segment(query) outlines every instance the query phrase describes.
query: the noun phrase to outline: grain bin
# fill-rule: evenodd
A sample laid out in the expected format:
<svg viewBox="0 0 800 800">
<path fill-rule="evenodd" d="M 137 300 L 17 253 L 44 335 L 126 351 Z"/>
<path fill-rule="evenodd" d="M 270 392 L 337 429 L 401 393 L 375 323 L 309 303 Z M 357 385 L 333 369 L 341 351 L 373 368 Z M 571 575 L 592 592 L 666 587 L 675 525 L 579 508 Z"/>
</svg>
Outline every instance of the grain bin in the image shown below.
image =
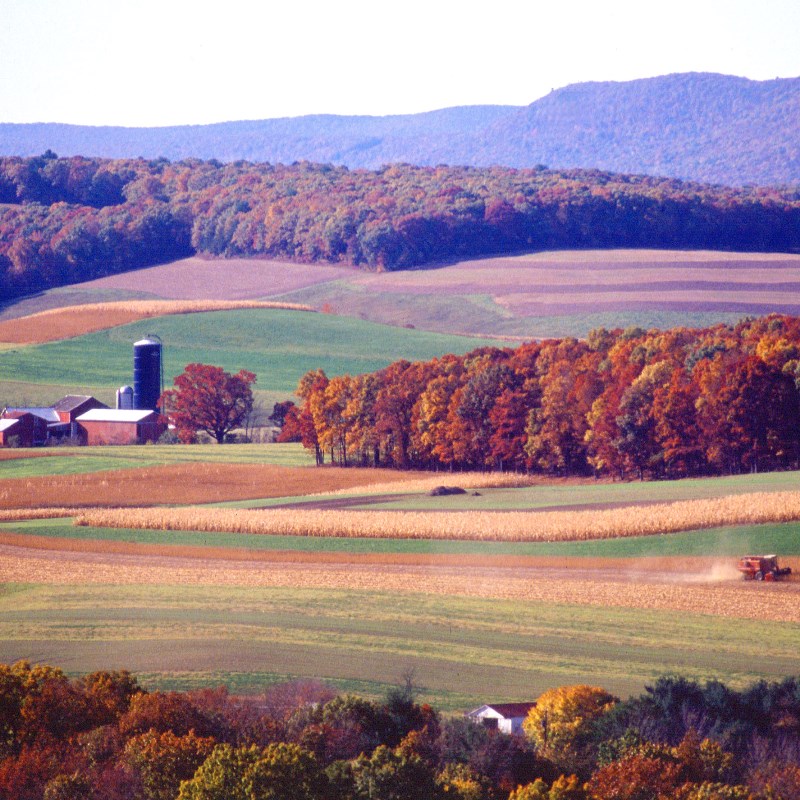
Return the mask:
<svg viewBox="0 0 800 800">
<path fill-rule="evenodd" d="M 134 407 L 134 389 L 130 386 L 126 385 L 119 388 L 116 393 L 116 409 L 121 410 L 132 410 Z"/>
<path fill-rule="evenodd" d="M 148 410 L 155 409 L 162 391 L 163 385 L 162 358 L 162 342 L 157 336 L 149 335 L 133 344 L 133 371 L 134 375 L 133 396 L 133 408 L 137 410 Z"/>
</svg>

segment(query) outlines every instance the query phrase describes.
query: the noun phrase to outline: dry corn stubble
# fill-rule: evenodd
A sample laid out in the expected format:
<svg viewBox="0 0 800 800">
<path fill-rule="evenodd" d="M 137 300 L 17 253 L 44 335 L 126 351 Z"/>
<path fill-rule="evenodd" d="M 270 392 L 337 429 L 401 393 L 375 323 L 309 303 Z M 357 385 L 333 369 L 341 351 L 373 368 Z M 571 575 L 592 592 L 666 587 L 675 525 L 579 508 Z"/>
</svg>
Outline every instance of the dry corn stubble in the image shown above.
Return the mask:
<svg viewBox="0 0 800 800">
<path fill-rule="evenodd" d="M 759 524 L 800 520 L 800 492 L 761 493 L 624 508 L 538 512 L 436 512 L 275 509 L 161 508 L 94 509 L 80 513 L 74 523 L 85 526 L 327 537 L 441 539 L 496 541 L 572 541 L 654 535 L 737 524 Z"/>
<path fill-rule="evenodd" d="M 592 575 L 571 576 L 567 571 L 542 568 L 506 568 L 436 564 L 435 557 L 427 566 L 362 563 L 354 556 L 347 564 L 272 562 L 267 569 L 263 563 L 90 552 L 86 553 L 45 552 L 0 544 L 0 581 L 54 584 L 187 585 L 304 588 L 391 593 L 407 593 L 472 597 L 604 607 L 670 610 L 726 617 L 800 623 L 798 584 L 774 584 L 767 593 L 759 590 L 764 587 L 740 581 L 699 580 L 698 575 L 685 582 L 680 575 L 669 576 L 617 570 L 598 570 Z"/>
</svg>

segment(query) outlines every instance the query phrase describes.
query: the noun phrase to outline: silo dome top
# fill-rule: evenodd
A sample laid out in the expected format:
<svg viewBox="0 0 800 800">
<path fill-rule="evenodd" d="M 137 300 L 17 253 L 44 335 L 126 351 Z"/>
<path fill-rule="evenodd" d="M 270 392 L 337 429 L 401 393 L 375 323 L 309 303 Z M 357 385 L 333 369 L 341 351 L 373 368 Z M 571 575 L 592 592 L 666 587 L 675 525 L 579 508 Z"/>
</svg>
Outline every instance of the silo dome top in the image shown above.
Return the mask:
<svg viewBox="0 0 800 800">
<path fill-rule="evenodd" d="M 160 345 L 163 343 L 158 339 L 152 336 L 148 336 L 134 343 L 134 347 L 142 346 L 155 345 Z"/>
</svg>

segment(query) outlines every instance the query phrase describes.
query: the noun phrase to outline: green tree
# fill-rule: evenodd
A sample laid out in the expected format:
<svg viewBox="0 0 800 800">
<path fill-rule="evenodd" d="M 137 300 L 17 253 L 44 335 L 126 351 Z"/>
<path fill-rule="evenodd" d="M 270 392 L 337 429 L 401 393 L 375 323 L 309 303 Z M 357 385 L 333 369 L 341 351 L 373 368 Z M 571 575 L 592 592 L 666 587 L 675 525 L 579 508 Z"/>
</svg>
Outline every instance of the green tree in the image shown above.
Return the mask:
<svg viewBox="0 0 800 800">
<path fill-rule="evenodd" d="M 381 744 L 375 749 L 370 757 L 362 754 L 355 762 L 353 768 L 354 782 L 358 795 L 366 800 L 406 800 L 417 797 L 432 800 L 440 796 L 433 769 L 417 755 L 405 756 Z"/>
<path fill-rule="evenodd" d="M 295 744 L 277 743 L 263 749 L 253 746 L 246 748 L 234 748 L 227 744 L 217 746 L 196 772 L 191 780 L 182 782 L 177 800 L 323 800 L 326 785 L 325 776 L 314 756 Z"/>
</svg>

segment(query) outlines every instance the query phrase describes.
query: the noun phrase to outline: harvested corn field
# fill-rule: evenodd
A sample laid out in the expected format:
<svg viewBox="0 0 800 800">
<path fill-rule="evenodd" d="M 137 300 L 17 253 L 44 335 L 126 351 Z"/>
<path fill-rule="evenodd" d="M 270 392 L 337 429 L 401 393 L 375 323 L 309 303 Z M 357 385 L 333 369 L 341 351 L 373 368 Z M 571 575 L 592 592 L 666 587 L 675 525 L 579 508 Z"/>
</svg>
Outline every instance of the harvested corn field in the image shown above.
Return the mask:
<svg viewBox="0 0 800 800">
<path fill-rule="evenodd" d="M 51 309 L 17 319 L 0 322 L 0 342 L 22 344 L 36 344 L 66 339 L 148 318 L 166 315 L 247 309 L 259 309 L 272 308 L 307 311 L 314 311 L 309 305 L 275 302 L 221 300 L 130 300 L 123 301 L 87 304 Z"/>
<path fill-rule="evenodd" d="M 726 496 L 719 498 L 586 511 L 450 512 L 436 513 L 379 511 L 271 509 L 161 508 L 94 509 L 80 513 L 75 524 L 96 527 L 111 527 L 329 537 L 429 539 L 458 539 L 488 541 L 573 541 L 653 535 L 728 525 L 794 521 L 800 519 L 800 491 Z"/>
<path fill-rule="evenodd" d="M 759 591 L 762 587 L 739 580 L 733 566 L 711 561 L 694 562 L 694 571 L 687 574 L 682 560 L 620 561 L 615 565 L 585 559 L 561 561 L 561 567 L 551 560 L 524 559 L 500 561 L 466 558 L 376 556 L 322 557 L 318 554 L 279 556 L 261 554 L 258 558 L 243 560 L 178 555 L 176 550 L 141 547 L 127 552 L 114 552 L 116 546 L 97 542 L 82 552 L 38 549 L 35 541 L 19 539 L 19 545 L 0 544 L 0 581 L 17 583 L 150 585 L 159 584 L 326 589 L 340 591 L 370 591 L 472 597 L 587 606 L 699 612 L 715 616 L 800 623 L 800 583 L 792 582 L 768 587 L 769 591 Z"/>
</svg>

